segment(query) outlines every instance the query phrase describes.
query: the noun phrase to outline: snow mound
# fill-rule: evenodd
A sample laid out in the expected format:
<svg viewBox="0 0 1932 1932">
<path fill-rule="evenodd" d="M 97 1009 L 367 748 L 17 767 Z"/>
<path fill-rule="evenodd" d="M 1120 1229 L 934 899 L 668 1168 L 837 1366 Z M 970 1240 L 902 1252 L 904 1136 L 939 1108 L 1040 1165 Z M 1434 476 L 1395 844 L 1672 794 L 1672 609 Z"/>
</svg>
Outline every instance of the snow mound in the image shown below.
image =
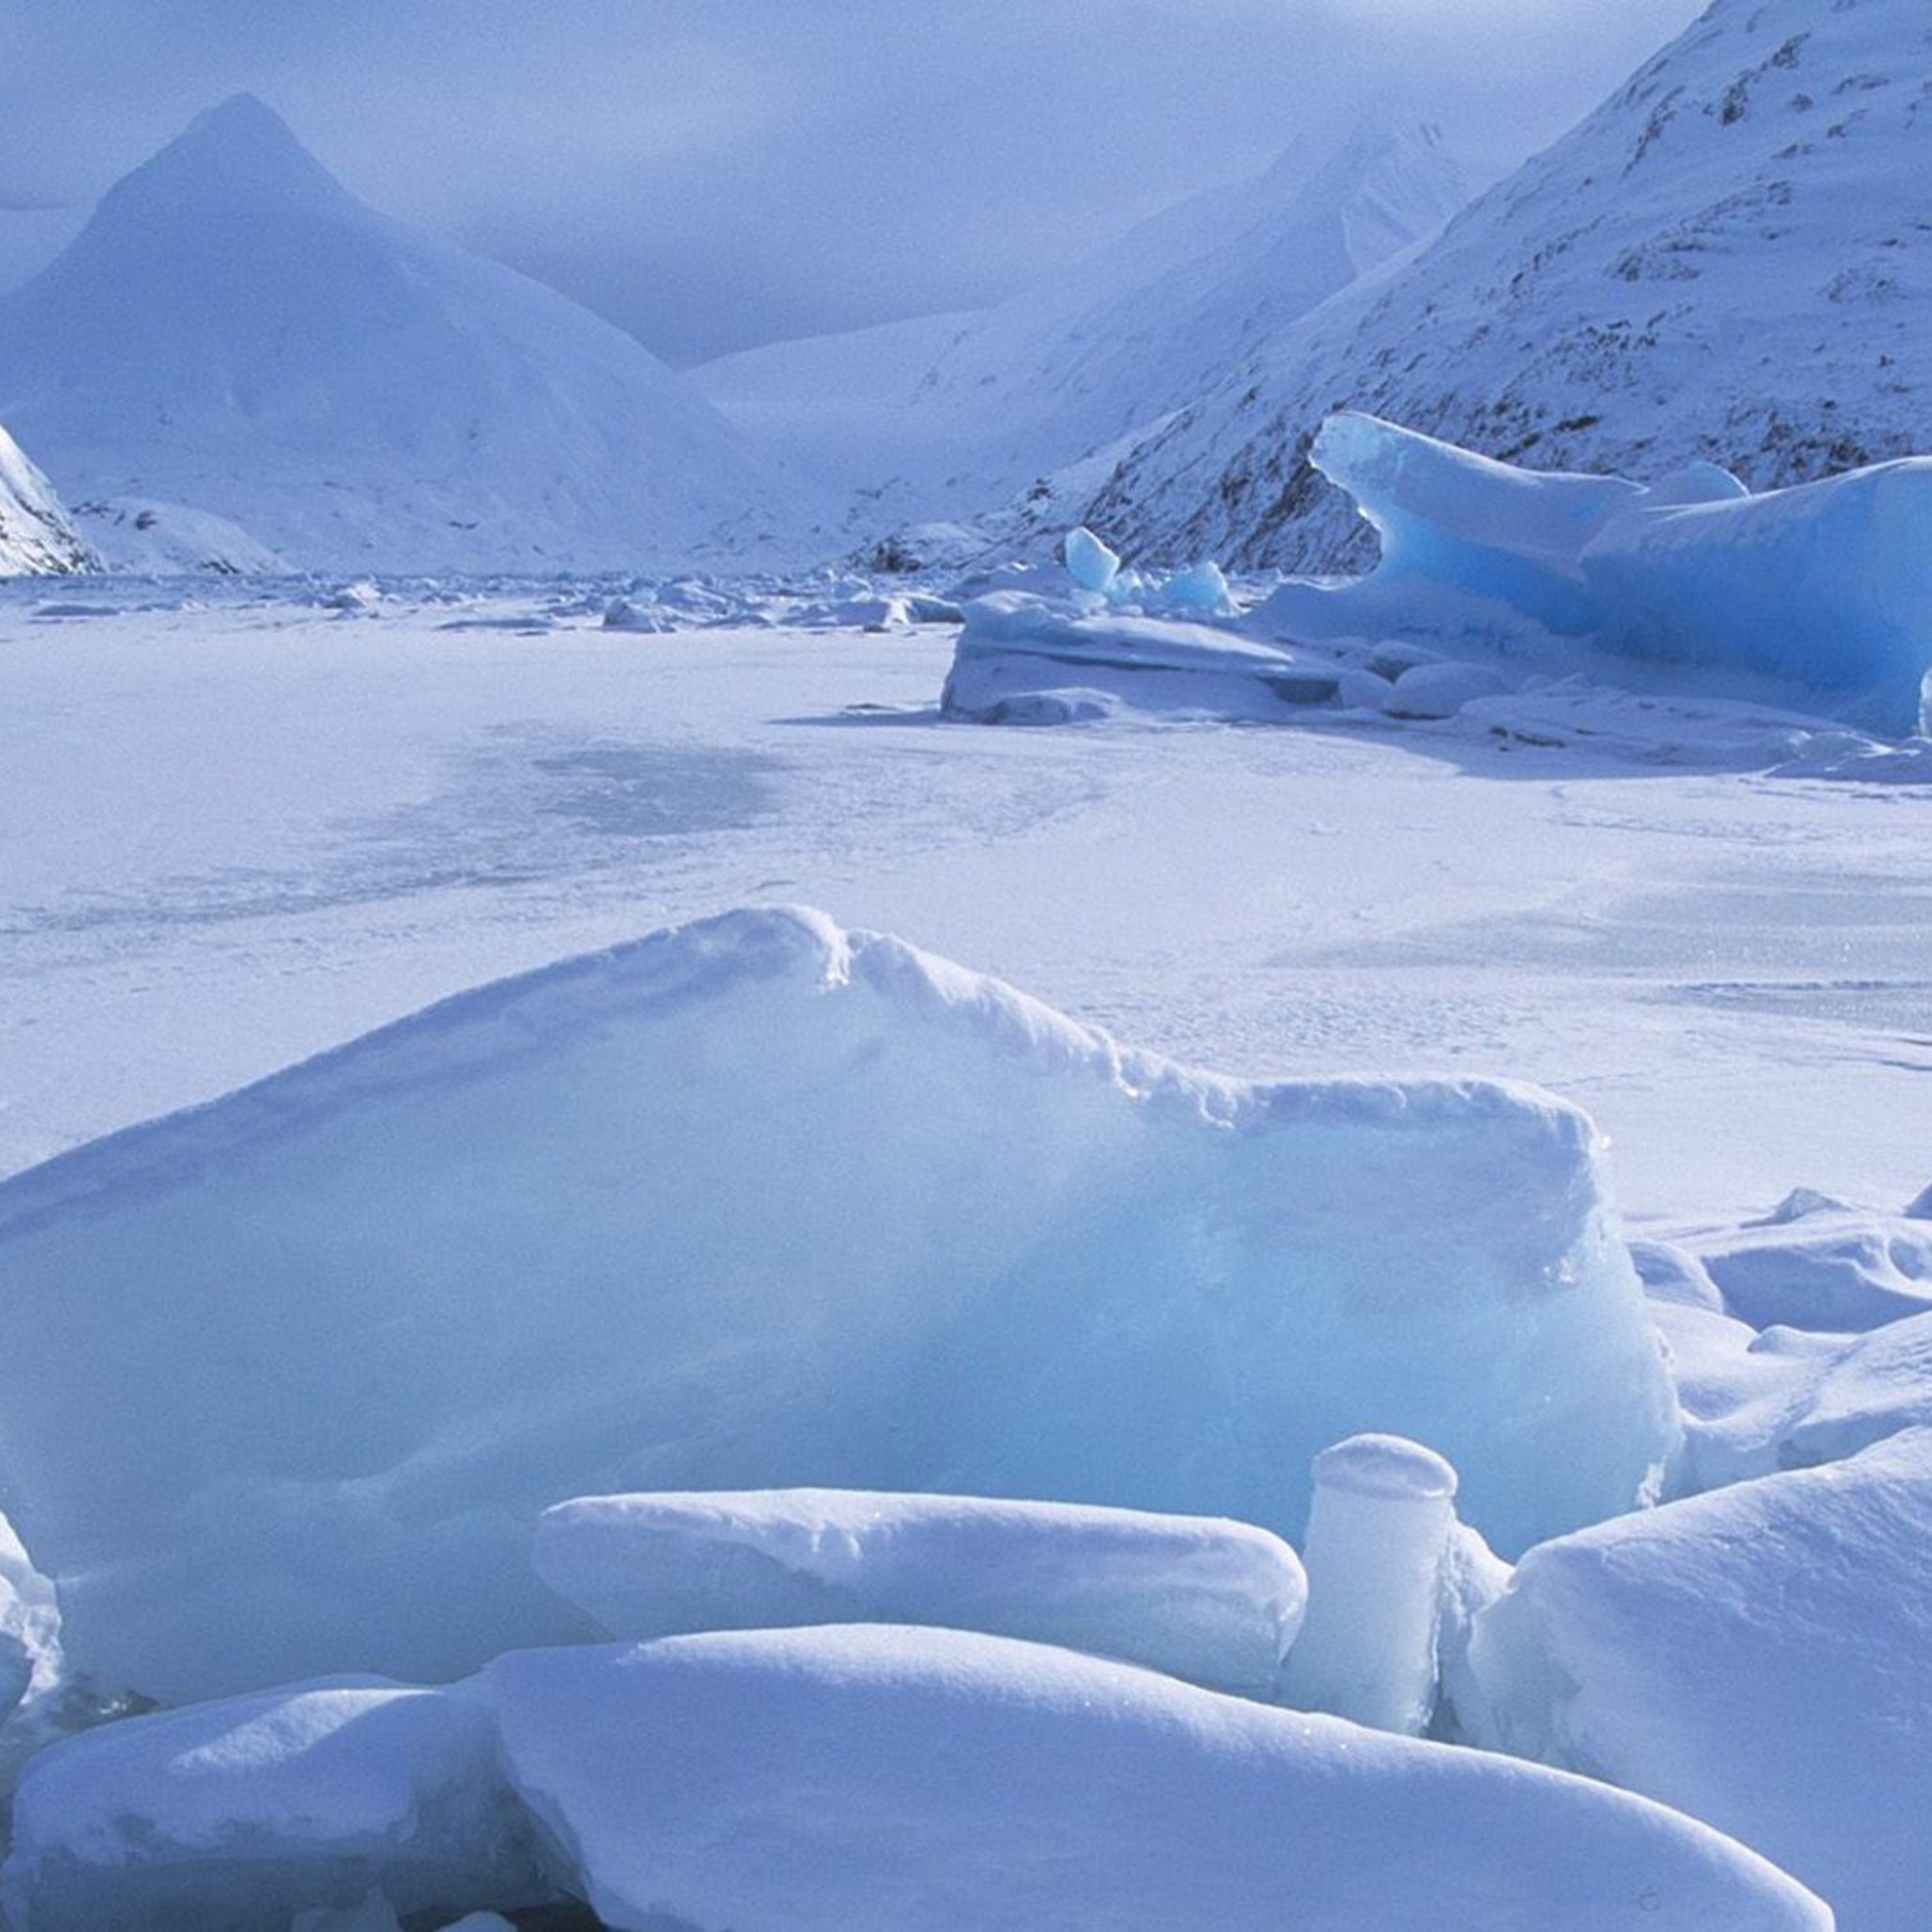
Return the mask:
<svg viewBox="0 0 1932 1932">
<path fill-rule="evenodd" d="M 12 1851 L 0 1880 L 9 1923 L 26 1932 L 255 1932 L 313 1908 L 356 1909 L 375 1888 L 398 1911 L 525 1904 L 548 1896 L 521 1812 L 498 1774 L 493 1714 L 481 1700 L 359 1677 L 308 1683 L 251 1697 L 128 1719 L 64 1740 L 35 1757 L 15 1796 Z"/>
<path fill-rule="evenodd" d="M 1741 683 L 1744 697 L 1773 687 L 1801 692 L 1818 708 L 1903 737 L 1922 728 L 1932 652 L 1932 457 L 1887 463 L 1794 489 L 1688 502 L 1684 481 L 1655 493 L 1619 477 L 1532 474 L 1359 413 L 1341 413 L 1324 421 L 1309 460 L 1353 498 L 1381 538 L 1381 560 L 1371 575 L 1343 586 L 1291 578 L 1257 613 L 1257 624 L 1290 638 L 1387 636 L 1449 649 L 1480 639 L 1504 657 L 1557 673 L 1601 667 L 1603 653 L 1696 690 Z"/>
<path fill-rule="evenodd" d="M 1779 1324 L 1808 1330 L 1860 1332 L 1932 1310 L 1932 1228 L 1908 1217 L 1877 1215 L 1836 1205 L 1787 1223 L 1724 1230 L 1686 1241 L 1724 1297 L 1728 1311 L 1757 1330 Z"/>
<path fill-rule="evenodd" d="M 528 1574 L 525 1541 L 541 1509 L 563 1497 L 642 1490 L 827 1485 L 1029 1496 L 1229 1517 L 1295 1533 L 1315 1451 L 1372 1425 L 1432 1442 L 1457 1465 L 1465 1515 L 1507 1551 L 1634 1505 L 1654 1490 L 1679 1437 L 1660 1345 L 1604 1196 L 1595 1132 L 1580 1112 L 1536 1090 L 1477 1081 L 1241 1083 L 1128 1051 L 992 980 L 809 912 L 735 912 L 479 990 L 212 1105 L 77 1149 L 0 1187 L 0 1278 L 15 1338 L 0 1357 L 0 1464 L 7 1510 L 61 1593 L 70 1658 L 147 1694 L 175 1700 L 358 1667 L 441 1681 L 514 1643 L 574 1640 L 585 1627 Z"/>
<path fill-rule="evenodd" d="M 0 426 L 0 576 L 72 574 L 92 568 L 95 561 L 45 476 L 25 458 L 6 429 Z"/>
<path fill-rule="evenodd" d="M 108 193 L 75 242 L 27 286 L 0 297 L 0 409 L 72 496 L 184 504 L 238 525 L 293 568 L 478 572 L 660 566 L 711 545 L 762 542 L 801 513 L 801 498 L 700 396 L 629 337 L 549 289 L 381 217 L 348 194 L 261 102 L 242 95 L 210 111 Z"/>
<path fill-rule="evenodd" d="M 1053 1504 L 809 1490 L 582 1498 L 550 1508 L 538 1524 L 534 1562 L 541 1578 L 618 1638 L 651 1638 L 699 1631 L 850 1623 L 942 1625 L 1046 1642 L 1142 1665 L 1213 1689 L 1267 1698 L 1300 1624 L 1307 1591 L 1300 1564 L 1290 1545 L 1248 1524 Z"/>
<path fill-rule="evenodd" d="M 1575 129 L 1460 213 L 1433 242 L 1358 281 L 1222 373 L 1107 481 L 1083 516 L 1126 554 L 1155 560 L 1213 554 L 1241 570 L 1353 568 L 1366 545 L 1346 504 L 1301 460 L 1320 422 L 1346 405 L 1502 458 L 1657 479 L 1672 472 L 1708 491 L 1720 467 L 1761 490 L 1924 451 L 1932 381 L 1932 176 L 1924 166 L 1924 10 L 1921 0 L 1720 0 Z"/>
<path fill-rule="evenodd" d="M 1932 1577 L 1924 1556 L 1932 1535 L 1932 1431 L 1913 1430 L 1826 1468 L 1769 1476 L 1547 1542 L 1524 1556 L 1507 1592 L 1477 1617 L 1469 1663 L 1489 1702 L 1470 1727 L 1478 1740 L 1587 1772 L 1683 1809 L 1748 1842 L 1820 1891 L 1857 1932 L 1915 1932 L 1932 1890 L 1932 1846 L 1922 1827 L 1924 1766 L 1932 1750 L 1932 1661 L 1924 1636 L 1932 1617 Z"/>
<path fill-rule="evenodd" d="M 1778 1872 L 1699 1824 L 1621 1793 L 1486 1756 L 1370 1734 L 1335 1720 L 1273 1710 L 1117 1665 L 980 1634 L 867 1627 L 677 1637 L 643 1646 L 524 1653 L 498 1660 L 481 1680 L 500 1711 L 507 1773 L 580 1876 L 577 1888 L 610 1926 L 785 1926 L 789 1932 L 977 1932 L 1047 1926 L 1322 1932 L 1430 1932 L 1448 1924 L 1504 1928 L 1827 1928 L 1830 1914 Z"/>
</svg>

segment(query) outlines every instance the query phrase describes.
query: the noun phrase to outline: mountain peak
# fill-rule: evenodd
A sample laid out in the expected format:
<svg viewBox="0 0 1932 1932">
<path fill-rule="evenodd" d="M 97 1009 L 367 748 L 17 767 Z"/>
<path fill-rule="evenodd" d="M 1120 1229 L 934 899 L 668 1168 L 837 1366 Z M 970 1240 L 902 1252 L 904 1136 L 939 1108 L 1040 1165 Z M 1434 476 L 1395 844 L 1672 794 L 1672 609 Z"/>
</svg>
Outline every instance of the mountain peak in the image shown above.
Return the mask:
<svg viewBox="0 0 1932 1932">
<path fill-rule="evenodd" d="M 332 175 L 307 150 L 279 115 L 256 95 L 242 92 L 200 113 L 183 133 L 121 181 L 102 204 L 104 210 L 117 202 L 145 209 L 159 208 L 241 210 L 300 208 L 343 211 L 358 205 Z"/>
</svg>

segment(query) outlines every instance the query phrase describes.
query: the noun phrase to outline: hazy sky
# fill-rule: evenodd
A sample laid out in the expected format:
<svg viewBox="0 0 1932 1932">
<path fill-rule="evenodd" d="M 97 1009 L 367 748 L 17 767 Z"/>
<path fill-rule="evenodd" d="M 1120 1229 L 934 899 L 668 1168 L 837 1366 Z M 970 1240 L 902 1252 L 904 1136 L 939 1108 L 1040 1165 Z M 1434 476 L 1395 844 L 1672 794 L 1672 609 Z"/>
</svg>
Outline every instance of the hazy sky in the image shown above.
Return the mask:
<svg viewBox="0 0 1932 1932">
<path fill-rule="evenodd" d="M 774 338 L 990 301 L 1189 192 L 1256 170 L 1299 133 L 1344 124 L 1365 99 L 1398 99 L 1440 125 L 1473 172 L 1492 175 L 1556 136 L 1702 9 L 1699 0 L 0 0 L 0 279 L 13 279 L 71 217 L 33 210 L 83 205 L 208 105 L 241 89 L 262 94 L 357 193 L 567 289 L 677 362 Z"/>
</svg>

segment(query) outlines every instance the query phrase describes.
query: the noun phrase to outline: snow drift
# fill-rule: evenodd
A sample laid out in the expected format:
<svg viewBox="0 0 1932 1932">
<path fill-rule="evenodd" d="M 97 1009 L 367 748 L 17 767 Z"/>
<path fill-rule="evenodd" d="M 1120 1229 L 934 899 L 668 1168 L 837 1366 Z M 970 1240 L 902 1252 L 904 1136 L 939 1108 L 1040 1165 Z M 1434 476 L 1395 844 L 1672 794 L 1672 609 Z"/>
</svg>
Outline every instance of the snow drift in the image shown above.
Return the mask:
<svg viewBox="0 0 1932 1932">
<path fill-rule="evenodd" d="M 1925 450 L 1932 416 L 1932 174 L 1924 168 L 1924 8 L 1920 0 L 1720 0 L 1577 128 L 1460 213 L 1435 242 L 1337 295 L 1227 374 L 1124 462 L 1087 509 L 1087 519 L 1131 555 L 1154 560 L 1212 554 L 1237 567 L 1326 571 L 1362 557 L 1361 527 L 1302 457 L 1323 418 L 1346 405 L 1508 459 L 1533 453 L 1543 466 L 1657 478 L 1702 458 L 1726 467 L 1760 490 Z"/>
<path fill-rule="evenodd" d="M 109 192 L 75 242 L 27 286 L 0 298 L 0 409 L 73 498 L 132 499 L 211 511 L 297 568 L 526 570 L 663 565 L 712 541 L 764 539 L 796 506 L 795 496 L 702 398 L 630 338 L 552 291 L 380 216 L 347 193 L 261 102 L 242 95 L 213 109 Z"/>
<path fill-rule="evenodd" d="M 1545 1543 L 1524 1557 L 1506 1594 L 1477 1616 L 1469 1662 L 1490 1704 L 1460 1712 L 1475 1740 L 1591 1773 L 1684 1809 L 1751 1844 L 1830 1898 L 1847 1932 L 1915 1932 L 1932 1891 L 1932 1849 L 1923 1829 L 1924 1768 L 1932 1750 L 1932 1670 L 1924 1638 L 1932 1611 L 1925 1550 L 1932 1536 L 1932 1431 L 1912 1429 L 1829 1467 L 1768 1476 Z"/>
<path fill-rule="evenodd" d="M 1047 1503 L 807 1490 L 578 1498 L 549 1509 L 539 1523 L 534 1554 L 538 1574 L 617 1638 L 649 1638 L 700 1631 L 844 1623 L 942 1625 L 1046 1642 L 1135 1663 L 1218 1690 L 1267 1699 L 1306 1608 L 1307 1583 L 1293 1549 L 1260 1528 L 1226 1521 Z"/>
<path fill-rule="evenodd" d="M 992 981 L 809 913 L 747 910 L 482 989 L 210 1106 L 77 1150 L 0 1187 L 0 1287 L 13 1314 L 0 1377 L 5 1507 L 61 1594 L 72 1659 L 168 1699 L 354 1667 L 447 1678 L 510 1644 L 578 1636 L 587 1627 L 526 1576 L 525 1540 L 541 1507 L 592 1491 L 795 1484 L 1034 1496 L 1232 1517 L 1294 1532 L 1314 1451 L 1372 1425 L 1440 1445 L 1461 1471 L 1464 1515 L 1507 1550 L 1635 1505 L 1657 1485 L 1679 1429 L 1658 1341 L 1606 1204 L 1591 1124 L 1545 1093 L 1479 1081 L 1242 1084 L 1130 1052 Z"/>
<path fill-rule="evenodd" d="M 1750 1932 L 1830 1926 L 1826 1909 L 1753 1854 L 1659 1807 L 1499 1758 L 1368 1733 L 1336 1720 L 1273 1710 L 1122 1666 L 996 1638 L 948 1631 L 835 1628 L 675 1638 L 644 1646 L 523 1653 L 501 1659 L 482 1679 L 499 1709 L 507 1770 L 608 1924 L 641 1932 L 667 1924 L 848 1932 L 1097 1925 L 1144 1932 L 1198 1924 L 1224 1932 L 1422 1932 L 1447 1925 L 1591 1932 L 1637 1924 Z"/>
<path fill-rule="evenodd" d="M 353 1908 L 375 1888 L 399 1911 L 528 1904 L 547 1896 L 532 1832 L 498 1772 L 493 1714 L 480 1701 L 364 1677 L 342 1677 L 124 1721 L 68 1740 L 35 1757 L 14 1801 L 12 1854 L 0 1876 L 0 1901 L 19 1932 L 259 1932 L 315 1907 Z"/>
</svg>

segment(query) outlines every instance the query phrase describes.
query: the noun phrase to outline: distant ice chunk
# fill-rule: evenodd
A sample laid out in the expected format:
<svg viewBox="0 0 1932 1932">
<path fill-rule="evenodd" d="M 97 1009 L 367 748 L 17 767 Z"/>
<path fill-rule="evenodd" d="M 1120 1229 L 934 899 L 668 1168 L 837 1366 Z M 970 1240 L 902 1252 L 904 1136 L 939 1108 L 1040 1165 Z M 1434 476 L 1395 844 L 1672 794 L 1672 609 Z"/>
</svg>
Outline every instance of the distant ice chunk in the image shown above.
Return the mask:
<svg viewBox="0 0 1932 1932">
<path fill-rule="evenodd" d="M 1069 531 L 1062 542 L 1062 559 L 1069 574 L 1080 588 L 1103 595 L 1111 589 L 1120 570 L 1121 558 L 1088 528 L 1080 526 Z"/>
<path fill-rule="evenodd" d="M 1279 722 L 1297 708 L 1334 701 L 1341 675 L 1334 663 L 1199 623 L 1111 610 L 1082 610 L 1022 591 L 1001 591 L 966 604 L 963 626 L 941 699 L 947 715 L 985 723 L 1061 722 L 1072 706 L 1086 704 L 1091 716 L 1118 709 Z"/>
<path fill-rule="evenodd" d="M 1420 1737 L 1429 1723 L 1437 1698 L 1437 1636 L 1450 1541 L 1455 1524 L 1456 1472 L 1444 1459 L 1417 1442 L 1370 1432 L 1332 1446 L 1315 1458 L 1307 1557 L 1312 1591 L 1307 1624 L 1289 1663 L 1284 1696 L 1298 1708 L 1327 1711 L 1381 1730 Z"/>
<path fill-rule="evenodd" d="M 25 1540 L 60 1589 L 69 1664 L 168 1702 L 359 1667 L 444 1682 L 512 1644 L 574 1641 L 588 1627 L 529 1574 L 526 1541 L 542 1507 L 580 1494 L 793 1484 L 1041 1497 L 1232 1518 L 1297 1535 L 1315 1451 L 1370 1426 L 1430 1441 L 1459 1469 L 1462 1510 L 1504 1552 L 1638 1504 L 1658 1485 L 1679 1434 L 1659 1341 L 1605 1197 L 1594 1129 L 1579 1112 L 1538 1090 L 1477 1081 L 1241 1083 L 1129 1051 L 991 979 L 808 912 L 736 912 L 469 993 L 210 1106 L 84 1147 L 0 1186 L 0 1286 L 13 1321 L 0 1364 L 5 1498 Z"/>
<path fill-rule="evenodd" d="M 381 1909 L 460 1911 L 533 1903 L 552 1895 L 520 1812 L 498 1776 L 493 1713 L 476 1698 L 357 1676 L 299 1685 L 255 1696 L 123 1720 L 60 1741 L 34 1757 L 15 1796 L 12 1852 L 0 1874 L 0 1895 L 11 1924 L 26 1932 L 99 1932 L 107 1926 L 156 1932 L 252 1932 L 318 1908 L 345 1913 L 366 1908 L 373 1890 Z"/>
<path fill-rule="evenodd" d="M 946 1630 L 834 1626 L 674 1638 L 641 1646 L 523 1652 L 497 1660 L 480 1680 L 499 1708 L 507 1773 L 580 1874 L 576 1887 L 613 1928 L 781 1926 L 788 1932 L 987 1932 L 1105 1925 L 1112 1932 L 1438 1932 L 1448 1924 L 1502 1932 L 1627 1932 L 1633 1925 L 1694 1932 L 1826 1932 L 1824 1907 L 1756 1856 L 1688 1819 L 1606 1788 L 1480 1753 L 1459 1752 L 1212 1694 L 1153 1674 L 1012 1640 Z"/>
<path fill-rule="evenodd" d="M 1932 1430 L 1912 1430 L 1825 1468 L 1766 1476 L 1544 1543 L 1524 1556 L 1507 1592 L 1477 1618 L 1470 1663 L 1488 1699 L 1487 1713 L 1464 1711 L 1478 1740 L 1591 1773 L 1702 1818 L 1764 1852 L 1832 1902 L 1844 1926 L 1863 1932 L 1919 1932 L 1932 1888 L 1932 1840 L 1924 1829 L 1925 1765 L 1932 1760 Z"/>
<path fill-rule="evenodd" d="M 1290 579 L 1255 614 L 1267 633 L 1307 640 L 1381 632 L 1460 647 L 1483 638 L 1496 652 L 1544 671 L 1579 671 L 1607 656 L 1630 677 L 1647 666 L 1661 685 L 1756 698 L 1779 689 L 1848 722 L 1903 737 L 1925 728 L 1925 678 L 1932 666 L 1932 458 L 1910 458 L 1757 496 L 1707 466 L 1669 477 L 1654 491 L 1624 478 L 1528 473 L 1359 413 L 1341 412 L 1324 422 L 1309 460 L 1353 498 L 1381 538 L 1381 561 L 1372 575 L 1346 585 Z"/>
<path fill-rule="evenodd" d="M 544 1581 L 619 1638 L 650 1638 L 696 1631 L 835 1623 L 935 1624 L 1033 1640 L 1133 1662 L 1216 1689 L 1267 1698 L 1302 1618 L 1307 1586 L 1294 1550 L 1271 1533 L 1242 1523 L 1066 1505 L 818 1490 L 591 1497 L 550 1508 L 538 1524 L 534 1561 Z"/>
</svg>

